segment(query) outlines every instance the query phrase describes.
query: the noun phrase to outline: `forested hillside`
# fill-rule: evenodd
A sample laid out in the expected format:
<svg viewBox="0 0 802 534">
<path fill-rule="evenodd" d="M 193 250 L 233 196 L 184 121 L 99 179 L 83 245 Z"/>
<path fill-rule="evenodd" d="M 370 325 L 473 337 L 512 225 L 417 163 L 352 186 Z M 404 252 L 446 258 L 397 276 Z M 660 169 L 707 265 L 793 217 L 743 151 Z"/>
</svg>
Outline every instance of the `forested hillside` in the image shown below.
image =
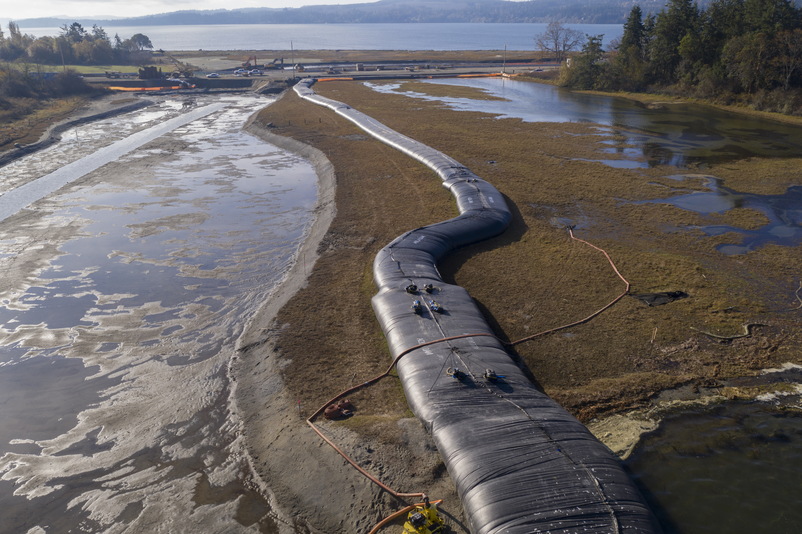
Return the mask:
<svg viewBox="0 0 802 534">
<path fill-rule="evenodd" d="M 645 15 L 638 5 L 632 8 L 624 26 L 624 32 L 616 51 L 606 51 L 602 49 L 600 36 L 589 36 L 580 54 L 572 58 L 561 71 L 561 83 L 566 86 L 583 89 L 643 91 L 667 91 L 726 102 L 743 101 L 759 109 L 790 114 L 802 114 L 802 10 L 789 0 L 713 0 L 704 10 L 691 0 L 669 0 L 665 9 L 656 15 Z"/>
<path fill-rule="evenodd" d="M 444 22 L 487 22 L 506 23 L 559 21 L 569 23 L 623 23 L 633 6 L 639 5 L 644 13 L 656 13 L 665 6 L 665 0 L 541 0 L 515 1 L 491 0 L 381 0 L 377 2 L 361 4 L 323 5 L 309 5 L 304 7 L 275 9 L 264 8 L 196 11 L 179 11 L 134 18 L 110 21 L 79 21 L 84 24 L 145 25 L 305 23 L 421 23 Z M 61 25 L 66 21 L 55 19 L 36 19 L 25 21 L 27 26 Z M 701 7 L 707 5 L 711 0 L 700 0 Z"/>
</svg>

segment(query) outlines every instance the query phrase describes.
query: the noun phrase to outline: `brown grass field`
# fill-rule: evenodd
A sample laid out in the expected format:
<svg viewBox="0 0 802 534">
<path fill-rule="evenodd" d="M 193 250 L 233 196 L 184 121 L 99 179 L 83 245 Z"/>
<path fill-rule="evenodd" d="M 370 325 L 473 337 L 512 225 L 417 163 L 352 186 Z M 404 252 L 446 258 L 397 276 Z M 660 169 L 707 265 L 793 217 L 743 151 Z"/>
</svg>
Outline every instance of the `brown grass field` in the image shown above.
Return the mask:
<svg viewBox="0 0 802 534">
<path fill-rule="evenodd" d="M 87 104 L 88 99 L 72 97 L 62 99 L 40 100 L 28 98 L 22 98 L 8 99 L 0 110 L 0 152 L 13 148 L 14 142 L 25 145 L 38 141 L 48 128 L 54 124 L 67 118 L 81 107 Z"/>
<path fill-rule="evenodd" d="M 445 279 L 468 289 L 502 339 L 515 340 L 586 317 L 620 293 L 624 287 L 600 252 L 569 239 L 565 224 L 577 224 L 576 235 L 606 249 L 632 286 L 629 294 L 680 290 L 691 297 L 653 308 L 630 296 L 588 323 L 516 346 L 516 355 L 542 388 L 583 421 L 648 405 L 660 394 L 675 388 L 733 393 L 732 382 L 787 361 L 802 363 L 798 325 L 798 250 L 770 246 L 743 256 L 723 256 L 713 247 L 733 236 L 705 237 L 693 230 L 671 231 L 666 228 L 712 223 L 709 218 L 666 205 L 628 203 L 667 195 L 669 177 L 689 170 L 664 167 L 637 170 L 617 169 L 591 160 L 600 158 L 600 136 L 591 125 L 527 123 L 514 119 L 496 119 L 480 113 L 455 112 L 435 103 L 375 92 L 357 82 L 317 83 L 316 92 L 347 103 L 397 130 L 446 153 L 495 185 L 505 196 L 515 215 L 511 227 L 501 237 L 458 251 L 440 266 Z M 455 203 L 432 172 L 402 154 L 370 138 L 333 112 L 302 101 L 291 92 L 257 117 L 274 132 L 320 148 L 335 166 L 337 178 L 337 216 L 321 249 L 322 257 L 311 273 L 309 285 L 281 311 L 279 352 L 289 363 L 284 370 L 285 381 L 306 406 L 316 406 L 344 388 L 383 371 L 391 360 L 369 302 L 375 291 L 371 270 L 375 252 L 403 231 L 456 215 Z M 726 179 L 728 186 L 747 192 L 780 193 L 797 180 L 800 160 L 747 160 L 704 171 Z M 350 425 L 375 432 L 382 429 L 376 418 L 389 422 L 408 413 L 398 383 L 390 381 L 359 394 L 360 414 L 372 416 L 367 426 L 352 418 Z M 737 209 L 711 219 L 723 224 L 754 225 L 763 219 L 756 211 Z M 702 333 L 737 336 L 745 323 L 761 323 L 750 336 L 726 341 Z M 690 179 L 689 188 L 702 188 L 702 180 Z"/>
</svg>

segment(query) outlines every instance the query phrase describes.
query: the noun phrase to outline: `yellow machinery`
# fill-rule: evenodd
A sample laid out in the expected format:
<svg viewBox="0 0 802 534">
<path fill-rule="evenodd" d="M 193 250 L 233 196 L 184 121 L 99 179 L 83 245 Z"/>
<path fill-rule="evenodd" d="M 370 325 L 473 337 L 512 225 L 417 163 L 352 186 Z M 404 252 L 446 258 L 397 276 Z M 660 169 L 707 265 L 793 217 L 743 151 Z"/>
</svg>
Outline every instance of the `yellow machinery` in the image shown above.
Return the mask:
<svg viewBox="0 0 802 534">
<path fill-rule="evenodd" d="M 412 510 L 409 513 L 403 529 L 402 534 L 439 534 L 444 532 L 444 521 L 439 515 L 436 504 L 431 504 L 427 497 L 423 503 L 418 505 Z"/>
</svg>

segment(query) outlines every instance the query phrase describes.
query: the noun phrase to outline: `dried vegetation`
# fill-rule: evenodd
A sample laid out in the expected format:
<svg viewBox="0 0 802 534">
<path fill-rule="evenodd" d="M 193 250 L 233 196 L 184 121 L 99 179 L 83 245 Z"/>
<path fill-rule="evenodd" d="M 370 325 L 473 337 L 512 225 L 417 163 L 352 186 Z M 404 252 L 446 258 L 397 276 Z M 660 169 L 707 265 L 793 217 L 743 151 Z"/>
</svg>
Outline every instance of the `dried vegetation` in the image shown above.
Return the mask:
<svg viewBox="0 0 802 534">
<path fill-rule="evenodd" d="M 666 196 L 668 177 L 685 171 L 676 168 L 618 169 L 591 160 L 600 159 L 599 133 L 592 125 L 531 123 L 449 110 L 437 103 L 377 93 L 356 82 L 318 83 L 318 93 L 347 103 L 401 132 L 447 153 L 496 186 L 506 197 L 515 215 L 510 229 L 499 238 L 457 251 L 440 266 L 445 278 L 466 288 L 480 305 L 500 337 L 511 341 L 588 316 L 622 291 L 622 285 L 600 253 L 569 238 L 565 225 L 576 225 L 577 235 L 607 250 L 631 285 L 631 294 L 681 290 L 690 296 L 665 305 L 651 307 L 629 296 L 591 322 L 516 346 L 517 355 L 540 386 L 583 420 L 644 405 L 660 392 L 679 385 L 724 387 L 728 380 L 788 361 L 802 363 L 796 293 L 799 281 L 799 251 L 771 246 L 743 256 L 723 256 L 714 247 L 733 236 L 706 237 L 689 227 L 710 223 L 709 218 L 665 205 L 629 202 Z M 337 215 L 306 288 L 281 311 L 280 353 L 289 362 L 284 371 L 287 384 L 310 410 L 344 388 L 382 372 L 391 361 L 370 305 L 372 260 L 377 250 L 403 231 L 456 215 L 454 202 L 430 171 L 398 152 L 371 139 L 331 111 L 300 101 L 293 93 L 263 111 L 258 120 L 280 133 L 320 148 L 334 165 L 337 176 Z M 742 191 L 783 191 L 798 178 L 798 162 L 748 160 L 706 170 Z M 398 382 L 392 379 L 357 396 L 359 413 L 393 418 L 405 415 L 406 409 Z M 760 323 L 751 336 L 724 341 L 701 333 L 736 334 L 749 322 Z M 725 216 L 753 223 L 760 217 L 747 209 Z M 763 180 L 748 180 L 759 167 Z"/>
</svg>

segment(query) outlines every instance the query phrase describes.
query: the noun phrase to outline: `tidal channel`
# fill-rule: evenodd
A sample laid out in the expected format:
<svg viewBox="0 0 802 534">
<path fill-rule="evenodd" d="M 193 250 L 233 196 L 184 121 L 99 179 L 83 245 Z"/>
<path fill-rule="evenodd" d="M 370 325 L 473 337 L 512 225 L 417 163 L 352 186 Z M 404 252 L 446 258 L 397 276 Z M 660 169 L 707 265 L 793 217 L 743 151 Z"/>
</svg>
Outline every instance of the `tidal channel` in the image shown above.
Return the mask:
<svg viewBox="0 0 802 534">
<path fill-rule="evenodd" d="M 278 532 L 277 520 L 244 462 L 239 421 L 231 410 L 228 365 L 245 323 L 268 297 L 292 262 L 314 214 L 317 177 L 310 163 L 242 132 L 246 118 L 272 100 L 254 95 L 152 97 L 147 109 L 66 131 L 61 143 L 0 168 L 0 188 L 4 219 L 0 223 L 0 263 L 5 280 L 0 293 L 0 501 L 2 532 Z M 20 186 L 35 190 L 35 195 L 11 201 Z M 53 175 L 61 176 L 53 187 L 38 180 Z"/>
<path fill-rule="evenodd" d="M 606 137 L 602 151 L 615 157 L 596 161 L 612 167 L 634 169 L 667 165 L 698 170 L 714 164 L 749 158 L 796 158 L 802 151 L 802 128 L 778 121 L 732 113 L 708 106 L 693 104 L 665 103 L 649 107 L 629 99 L 566 91 L 549 85 L 497 78 L 427 79 L 427 83 L 461 85 L 482 89 L 498 99 L 486 100 L 433 96 L 411 91 L 402 92 L 411 97 L 442 102 L 453 109 L 488 113 L 501 118 L 518 118 L 528 122 L 584 122 L 598 125 L 600 133 Z M 781 195 L 759 195 L 744 193 L 728 188 L 717 177 L 708 178 L 709 191 L 690 193 L 679 183 L 673 197 L 651 200 L 702 213 L 721 213 L 736 207 L 753 208 L 766 216 L 768 223 L 757 229 L 716 225 L 700 228 L 708 235 L 733 234 L 740 241 L 719 246 L 719 251 L 725 254 L 742 254 L 770 243 L 793 247 L 802 244 L 802 212 L 799 186 L 793 186 Z M 377 91 L 402 91 L 401 84 L 371 84 Z"/>
</svg>

